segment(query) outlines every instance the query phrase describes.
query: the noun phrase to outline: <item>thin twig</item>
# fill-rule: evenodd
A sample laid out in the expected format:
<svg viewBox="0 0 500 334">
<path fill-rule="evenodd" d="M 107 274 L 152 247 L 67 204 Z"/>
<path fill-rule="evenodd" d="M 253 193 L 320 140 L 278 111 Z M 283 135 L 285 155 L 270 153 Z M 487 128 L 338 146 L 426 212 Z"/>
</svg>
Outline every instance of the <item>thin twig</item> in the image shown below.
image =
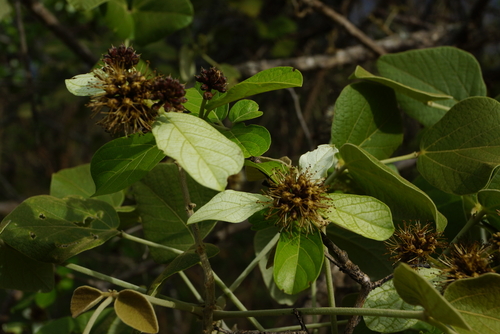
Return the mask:
<svg viewBox="0 0 500 334">
<path fill-rule="evenodd" d="M 63 26 L 55 16 L 40 2 L 36 0 L 20 0 L 28 10 L 44 24 L 65 44 L 90 67 L 94 66 L 98 60 L 87 47 L 78 40 L 70 31 L 67 27 Z"/>
<path fill-rule="evenodd" d="M 294 107 L 298 119 L 304 134 L 306 136 L 308 143 L 309 148 L 312 150 L 314 149 L 314 145 L 313 143 L 311 134 L 307 125 L 304 119 L 301 108 L 298 95 L 296 93 L 293 88 L 288 88 L 287 90 L 289 91 L 292 97 L 292 99 L 294 103 Z"/>
<path fill-rule="evenodd" d="M 369 37 L 354 25 L 345 17 L 320 1 L 318 0 L 301 0 L 307 5 L 331 19 L 345 28 L 350 34 L 356 38 L 363 44 L 370 49 L 379 55 L 383 55 L 387 53 L 384 49 L 377 44 Z"/>
</svg>

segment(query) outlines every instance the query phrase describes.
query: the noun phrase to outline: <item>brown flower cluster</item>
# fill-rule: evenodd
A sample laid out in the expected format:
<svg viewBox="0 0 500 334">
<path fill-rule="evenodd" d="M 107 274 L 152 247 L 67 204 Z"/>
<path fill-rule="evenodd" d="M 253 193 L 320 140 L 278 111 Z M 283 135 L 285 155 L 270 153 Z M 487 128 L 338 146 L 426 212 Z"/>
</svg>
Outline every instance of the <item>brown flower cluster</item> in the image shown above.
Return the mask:
<svg viewBox="0 0 500 334">
<path fill-rule="evenodd" d="M 446 242 L 443 241 L 442 237 L 442 233 L 436 232 L 432 229 L 430 223 L 423 226 L 418 222 L 411 224 L 404 222 L 403 226 L 398 228 L 391 238 L 385 242 L 387 248 L 390 254 L 394 254 L 391 258 L 395 263 L 402 262 L 415 265 L 422 264 L 427 264 L 429 256 L 435 253 L 440 249 L 446 247 Z"/>
<path fill-rule="evenodd" d="M 222 73 L 222 72 L 214 67 L 207 70 L 202 67 L 200 75 L 195 76 L 196 81 L 202 83 L 200 90 L 205 91 L 204 95 L 204 99 L 208 100 L 212 99 L 213 95 L 211 91 L 214 90 L 218 91 L 222 93 L 225 93 L 227 89 L 227 81 L 226 77 Z"/>
<path fill-rule="evenodd" d="M 446 267 L 444 271 L 448 281 L 453 281 L 458 279 L 476 277 L 489 272 L 495 272 L 491 267 L 491 257 L 485 246 L 475 242 L 473 243 L 461 243 L 453 244 L 449 255 L 444 256 L 442 262 Z"/>
<path fill-rule="evenodd" d="M 152 124 L 158 115 L 158 109 L 163 105 L 166 111 L 184 111 L 182 104 L 186 102 L 184 85 L 180 84 L 178 80 L 167 77 L 157 76 L 150 78 L 133 67 L 138 64 L 140 57 L 133 48 L 122 45 L 118 47 L 113 47 L 109 49 L 107 54 L 103 56 L 104 68 L 94 71 L 94 76 L 100 81 L 96 86 L 104 91 L 92 97 L 88 106 L 93 110 L 92 117 L 101 114 L 106 115 L 98 123 L 108 132 L 115 134 L 124 134 L 143 133 L 151 131 Z"/>
<path fill-rule="evenodd" d="M 313 232 L 317 228 L 325 227 L 328 222 L 322 217 L 318 211 L 322 209 L 327 209 L 330 205 L 328 196 L 325 196 L 326 190 L 322 180 L 320 181 L 313 180 L 307 172 L 303 173 L 293 166 L 287 173 L 281 171 L 275 172 L 276 181 L 270 180 L 270 186 L 265 194 L 273 201 L 266 218 L 277 216 L 277 220 L 276 225 L 285 231 L 290 232 L 296 227 L 301 231 L 307 233 Z"/>
</svg>

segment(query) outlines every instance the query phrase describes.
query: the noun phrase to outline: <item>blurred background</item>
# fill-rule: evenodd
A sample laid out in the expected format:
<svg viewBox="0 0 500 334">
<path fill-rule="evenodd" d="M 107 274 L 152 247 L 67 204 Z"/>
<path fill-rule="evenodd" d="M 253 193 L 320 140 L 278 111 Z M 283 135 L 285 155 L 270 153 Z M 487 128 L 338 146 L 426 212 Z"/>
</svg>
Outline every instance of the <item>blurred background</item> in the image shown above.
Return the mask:
<svg viewBox="0 0 500 334">
<path fill-rule="evenodd" d="M 149 63 L 149 69 L 178 78 L 190 88 L 194 85 L 194 76 L 201 68 L 219 65 L 232 84 L 245 79 L 259 71 L 274 66 L 294 66 L 304 74 L 304 86 L 299 89 L 270 92 L 254 97 L 264 115 L 254 122 L 268 128 L 272 136 L 272 144 L 268 155 L 273 157 L 288 156 L 295 160 L 303 153 L 320 144 L 328 143 L 335 101 L 357 64 L 375 73 L 377 52 L 365 46 L 342 23 L 302 0 L 192 0 L 194 15 L 192 23 L 184 28 L 151 41 L 131 41 L 134 47 Z M 99 119 L 91 119 L 87 97 L 75 97 L 67 91 L 64 80 L 91 70 L 110 46 L 123 44 L 122 18 L 112 8 L 114 2 L 130 7 L 135 3 L 131 0 L 116 0 L 89 10 L 81 10 L 73 6 L 79 1 L 47 0 L 0 0 L 0 219 L 28 196 L 48 193 L 51 175 L 61 169 L 88 163 L 97 149 L 113 138 L 94 123 Z M 351 24 L 361 30 L 369 41 L 378 41 L 384 52 L 393 52 L 444 45 L 456 46 L 473 54 L 479 62 L 491 97 L 497 97 L 500 93 L 500 0 L 324 0 L 320 3 L 333 9 Z M 224 271 L 224 258 L 252 258 L 251 238 L 246 238 L 250 248 L 221 253 L 219 266 Z M 93 259 L 109 263 L 123 262 L 121 273 L 125 278 L 127 268 L 138 270 L 134 263 L 124 263 L 123 253 L 101 259 L 96 253 Z M 409 132 L 401 151 L 411 150 L 411 135 L 417 133 L 421 125 L 405 116 L 404 121 Z M 211 242 L 218 238 L 229 245 L 244 242 L 245 234 L 227 241 L 223 229 Z M 241 299 L 250 308 L 261 307 L 256 296 L 251 294 Z M 187 333 L 191 330 L 189 321 L 180 321 L 188 327 L 171 333 Z M 254 284 L 251 280 L 244 289 L 253 292 Z M 52 316 L 66 314 L 62 309 L 52 312 Z M 131 246 L 130 254 L 141 252 Z M 146 263 L 140 274 L 150 269 Z M 228 274 L 237 276 L 239 268 Z M 262 284 L 255 275 L 256 285 Z"/>
</svg>

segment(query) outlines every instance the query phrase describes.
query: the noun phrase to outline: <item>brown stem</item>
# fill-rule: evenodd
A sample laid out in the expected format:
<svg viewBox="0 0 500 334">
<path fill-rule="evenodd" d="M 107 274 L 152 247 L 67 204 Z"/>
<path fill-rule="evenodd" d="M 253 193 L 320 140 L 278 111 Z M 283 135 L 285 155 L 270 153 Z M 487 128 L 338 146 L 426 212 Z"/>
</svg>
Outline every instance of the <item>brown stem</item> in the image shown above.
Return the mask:
<svg viewBox="0 0 500 334">
<path fill-rule="evenodd" d="M 302 0 L 303 3 L 307 5 L 331 19 L 345 28 L 350 34 L 356 38 L 363 44 L 370 49 L 381 56 L 387 53 L 383 48 L 378 45 L 369 37 L 354 25 L 345 17 L 328 6 L 327 6 L 318 0 Z"/>
<path fill-rule="evenodd" d="M 94 66 L 98 60 L 86 46 L 78 41 L 76 37 L 72 35 L 68 28 L 62 25 L 56 17 L 49 11 L 46 8 L 42 3 L 36 0 L 20 0 L 28 10 L 43 23 L 59 38 L 78 56 L 90 67 Z"/>
<path fill-rule="evenodd" d="M 196 246 L 196 251 L 199 256 L 202 269 L 204 273 L 205 303 L 203 313 L 203 332 L 206 334 L 210 334 L 213 329 L 213 312 L 215 308 L 216 301 L 215 294 L 215 282 L 212 269 L 206 252 L 205 245 L 202 238 L 197 224 L 190 225 Z M 178 166 L 184 201 L 188 218 L 194 213 L 195 204 L 191 203 L 189 191 L 187 183 L 186 174 L 183 168 L 179 164 Z"/>
</svg>

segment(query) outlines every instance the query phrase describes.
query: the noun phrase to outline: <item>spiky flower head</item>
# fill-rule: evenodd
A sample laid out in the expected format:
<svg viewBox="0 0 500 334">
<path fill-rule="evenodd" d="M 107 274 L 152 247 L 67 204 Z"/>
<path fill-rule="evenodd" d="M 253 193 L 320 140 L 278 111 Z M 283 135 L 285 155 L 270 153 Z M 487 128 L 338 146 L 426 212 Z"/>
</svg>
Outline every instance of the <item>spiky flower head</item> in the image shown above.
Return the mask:
<svg viewBox="0 0 500 334">
<path fill-rule="evenodd" d="M 152 85 L 152 100 L 160 100 L 154 105 L 157 107 L 163 106 L 166 111 L 179 111 L 181 112 L 185 110 L 183 105 L 187 100 L 185 97 L 186 92 L 185 90 L 185 86 L 176 79 L 174 79 L 169 76 L 167 77 L 156 77 Z"/>
<path fill-rule="evenodd" d="M 140 59 L 140 55 L 136 53 L 136 52 L 131 46 L 127 47 L 123 44 L 118 47 L 113 46 L 109 49 L 107 54 L 103 55 L 103 62 L 110 67 L 118 67 L 122 68 L 126 70 L 130 69 L 137 65 Z"/>
<path fill-rule="evenodd" d="M 443 242 L 442 233 L 434 231 L 429 223 L 423 226 L 418 222 L 411 224 L 404 222 L 403 226 L 398 228 L 390 239 L 385 242 L 386 247 L 392 256 L 391 259 L 395 263 L 402 262 L 410 264 L 421 264 L 426 263 L 429 256 L 435 253 L 440 249 L 446 247 L 446 242 Z"/>
<path fill-rule="evenodd" d="M 303 232 L 308 233 L 312 232 L 317 228 L 323 228 L 328 222 L 321 215 L 319 210 L 324 209 L 328 209 L 331 204 L 326 194 L 326 188 L 323 184 L 323 180 L 319 180 L 313 179 L 307 171 L 301 172 L 297 167 L 292 167 L 286 172 L 277 170 L 274 174 L 274 179 L 269 180 L 270 185 L 265 194 L 273 201 L 265 218 L 277 217 L 276 225 L 282 230 L 290 232 L 295 228 Z"/>
<path fill-rule="evenodd" d="M 211 92 L 212 90 L 216 90 L 222 93 L 225 93 L 227 89 L 227 80 L 221 71 L 214 67 L 207 70 L 202 67 L 200 74 L 195 76 L 196 81 L 202 83 L 200 89 L 205 91 L 204 98 L 209 101 L 213 96 Z"/>
<path fill-rule="evenodd" d="M 448 281 L 453 281 L 459 279 L 477 277 L 485 273 L 494 272 L 490 265 L 491 258 L 484 245 L 476 242 L 471 243 L 456 243 L 452 245 L 450 254 L 445 256 L 441 261 L 446 267 L 444 271 Z"/>
</svg>

